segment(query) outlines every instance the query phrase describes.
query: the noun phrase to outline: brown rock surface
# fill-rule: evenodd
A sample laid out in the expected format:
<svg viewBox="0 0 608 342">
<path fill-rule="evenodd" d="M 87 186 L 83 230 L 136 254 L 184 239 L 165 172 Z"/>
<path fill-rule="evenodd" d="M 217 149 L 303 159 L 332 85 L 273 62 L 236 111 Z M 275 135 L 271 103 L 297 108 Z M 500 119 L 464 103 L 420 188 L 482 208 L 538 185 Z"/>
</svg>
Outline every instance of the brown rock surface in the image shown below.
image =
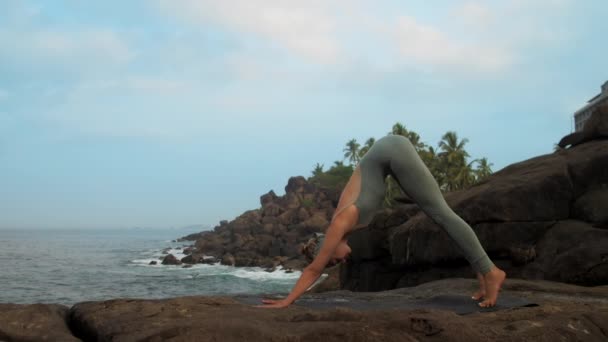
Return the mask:
<svg viewBox="0 0 608 342">
<path fill-rule="evenodd" d="M 608 337 L 608 286 L 583 287 L 555 282 L 508 279 L 503 288 L 503 295 L 526 298 L 540 306 L 534 307 L 522 307 L 496 311 L 459 315 L 450 311 L 429 308 L 419 309 L 399 309 L 400 303 L 447 294 L 468 294 L 475 290 L 475 281 L 471 279 L 446 279 L 412 287 L 374 293 L 360 293 L 340 291 L 306 295 L 303 300 L 324 304 L 330 301 L 368 303 L 356 308 L 322 305 L 317 307 L 299 302 L 285 309 L 263 309 L 244 304 L 239 298 L 191 296 L 157 300 L 127 299 L 78 303 L 70 309 L 56 305 L 0 305 L 0 341 L 77 341 L 70 333 L 69 326 L 76 336 L 85 341 L 343 341 L 417 341 L 421 340 L 452 341 L 605 341 Z"/>
<path fill-rule="evenodd" d="M 63 341 L 67 342 L 80 340 L 73 336 L 66 322 L 68 312 L 69 308 L 62 305 L 50 304 L 48 305 L 42 304 L 20 305 L 16 304 L 0 304 L 0 341 Z"/>
<path fill-rule="evenodd" d="M 395 341 L 411 341 L 426 340 L 449 341 L 606 341 L 608 337 L 608 286 L 584 287 L 554 282 L 508 279 L 503 288 L 502 295 L 524 298 L 539 305 L 535 307 L 522 307 L 496 311 L 459 315 L 451 311 L 428 308 L 420 309 L 399 309 L 400 303 L 449 294 L 468 294 L 475 290 L 476 282 L 471 279 L 445 279 L 413 287 L 373 293 L 360 293 L 345 291 L 307 294 L 301 299 L 309 304 L 303 307 L 301 301 L 285 309 L 264 309 L 245 304 L 237 297 L 215 297 L 193 296 L 157 300 L 125 299 L 79 303 L 70 308 L 53 304 L 36 304 L 30 305 L 0 304 L 0 341 L 159 341 Z M 365 304 L 355 307 L 325 305 L 336 300 L 341 303 L 355 301 Z"/>
</svg>

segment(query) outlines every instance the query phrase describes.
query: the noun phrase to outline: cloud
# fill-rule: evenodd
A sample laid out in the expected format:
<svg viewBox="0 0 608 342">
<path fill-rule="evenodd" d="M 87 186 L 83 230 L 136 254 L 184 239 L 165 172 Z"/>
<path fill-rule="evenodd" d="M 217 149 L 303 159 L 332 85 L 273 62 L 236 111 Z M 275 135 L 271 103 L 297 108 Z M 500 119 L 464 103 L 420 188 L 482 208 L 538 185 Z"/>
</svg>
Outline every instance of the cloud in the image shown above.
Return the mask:
<svg viewBox="0 0 608 342">
<path fill-rule="evenodd" d="M 271 40 L 296 55 L 324 64 L 331 64 L 337 61 L 339 53 L 339 48 L 336 38 L 336 20 L 335 13 L 331 11 L 332 1 L 313 0 L 305 2 L 293 2 L 278 0 L 262 0 L 258 1 L 242 0 L 225 0 L 221 1 L 205 0 L 188 0 L 180 1 L 158 0 L 162 8 L 198 24 L 214 23 L 227 29 L 243 33 L 247 33 Z"/>
<path fill-rule="evenodd" d="M 135 57 L 134 51 L 114 32 L 107 30 L 98 30 L 90 29 L 81 31 L 39 30 L 20 31 L 0 29 L 0 56 L 9 57 L 15 61 L 28 60 L 33 63 L 70 66 L 95 63 L 106 64 L 125 64 Z"/>
<path fill-rule="evenodd" d="M 241 42 L 241 54 L 250 59 L 257 58 L 272 66 L 289 59 L 273 50 L 273 44 L 310 63 L 333 68 L 358 68 L 362 64 L 383 71 L 396 71 L 404 67 L 425 70 L 453 71 L 462 73 L 489 74 L 506 73 L 526 52 L 525 47 L 532 42 L 550 41 L 550 32 L 542 27 L 547 23 L 536 15 L 542 7 L 544 13 L 563 13 L 571 4 L 571 0 L 542 0 L 540 5 L 517 0 L 492 4 L 472 0 L 452 3 L 451 7 L 445 6 L 440 10 L 448 11 L 449 15 L 442 17 L 439 10 L 434 17 L 428 18 L 422 15 L 420 8 L 410 4 L 387 4 L 382 6 L 368 1 L 318 0 L 303 2 L 272 0 L 249 1 L 245 0 L 188 0 L 180 1 L 156 0 L 164 14 L 168 13 L 187 24 L 205 28 L 214 27 L 231 32 L 234 39 Z M 247 69 L 247 65 L 240 64 L 244 69 L 235 70 L 247 77 L 252 75 Z M 518 18 L 518 27 L 510 32 L 505 27 L 513 28 L 512 18 Z"/>
<path fill-rule="evenodd" d="M 432 26 L 421 24 L 414 17 L 403 16 L 399 19 L 395 29 L 395 39 L 403 62 L 418 65 L 440 67 L 465 68 L 469 71 L 480 71 L 487 72 L 502 71 L 509 67 L 513 60 L 512 52 L 484 42 L 464 42 L 457 39 Z"/>
</svg>

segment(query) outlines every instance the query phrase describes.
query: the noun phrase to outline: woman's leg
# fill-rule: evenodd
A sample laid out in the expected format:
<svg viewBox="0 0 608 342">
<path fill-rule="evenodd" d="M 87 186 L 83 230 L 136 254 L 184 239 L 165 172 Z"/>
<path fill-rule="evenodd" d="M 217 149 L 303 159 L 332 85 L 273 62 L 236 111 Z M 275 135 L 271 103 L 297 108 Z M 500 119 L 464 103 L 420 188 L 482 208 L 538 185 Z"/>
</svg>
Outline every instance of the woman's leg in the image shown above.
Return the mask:
<svg viewBox="0 0 608 342">
<path fill-rule="evenodd" d="M 396 144 L 390 166 L 394 176 L 401 187 L 420 207 L 430 218 L 445 230 L 461 249 L 475 271 L 484 274 L 488 272 L 493 265 L 480 243 L 472 228 L 449 207 L 442 194 L 436 181 L 409 141 L 405 139 L 394 139 Z"/>
<path fill-rule="evenodd" d="M 484 307 L 494 305 L 498 291 L 504 279 L 504 272 L 497 269 L 487 255 L 471 227 L 450 208 L 444 198 L 435 179 L 421 159 L 411 143 L 404 137 L 403 139 L 394 139 L 394 148 L 390 164 L 392 173 L 401 187 L 421 208 L 432 220 L 444 229 L 460 248 L 475 271 L 484 275 L 487 294 Z"/>
</svg>

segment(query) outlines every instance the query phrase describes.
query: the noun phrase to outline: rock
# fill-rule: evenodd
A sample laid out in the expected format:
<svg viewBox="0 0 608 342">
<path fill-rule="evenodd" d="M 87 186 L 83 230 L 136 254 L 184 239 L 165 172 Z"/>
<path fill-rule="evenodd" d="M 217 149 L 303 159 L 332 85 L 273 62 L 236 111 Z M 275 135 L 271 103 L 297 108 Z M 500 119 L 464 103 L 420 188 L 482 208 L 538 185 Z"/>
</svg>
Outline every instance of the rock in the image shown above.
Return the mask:
<svg viewBox="0 0 608 342">
<path fill-rule="evenodd" d="M 170 248 L 167 248 L 163 249 L 161 253 L 164 254 L 169 254 L 169 251 L 172 249 Z"/>
<path fill-rule="evenodd" d="M 294 177 L 290 177 L 288 181 L 288 183 L 285 187 L 285 193 L 299 193 L 304 191 L 304 187 L 307 183 L 306 179 L 302 176 L 298 176 Z"/>
<path fill-rule="evenodd" d="M 302 222 L 301 225 L 307 227 L 311 228 L 313 232 L 321 232 L 325 230 L 329 225 L 329 221 L 328 221 L 326 216 L 324 213 L 318 212 L 312 216 Z"/>
<path fill-rule="evenodd" d="M 214 257 L 204 257 L 206 258 L 202 258 L 202 261 L 201 259 L 200 263 L 205 264 L 212 265 L 218 262 L 218 260 Z"/>
<path fill-rule="evenodd" d="M 302 207 L 300 207 L 297 212 L 296 215 L 297 220 L 299 221 L 303 221 L 307 220 L 310 216 L 309 212 L 304 208 Z"/>
<path fill-rule="evenodd" d="M 149 265 L 157 265 L 157 261 L 150 261 Z"/>
<path fill-rule="evenodd" d="M 282 263 L 283 268 L 295 270 L 300 270 L 304 268 L 307 264 L 307 262 L 303 260 L 297 259 L 291 259 Z"/>
<path fill-rule="evenodd" d="M 181 265 L 182 262 L 175 257 L 174 255 L 170 254 L 166 255 L 162 261 L 163 266 L 164 265 Z"/>
<path fill-rule="evenodd" d="M 222 265 L 235 266 L 236 261 L 233 255 L 228 253 L 229 254 L 226 254 L 222 257 L 221 262 Z"/>
<path fill-rule="evenodd" d="M 184 257 L 181 259 L 181 263 L 191 264 L 195 264 L 203 262 L 204 258 L 205 257 L 201 254 L 197 253 L 193 253 Z"/>
<path fill-rule="evenodd" d="M 201 232 L 197 233 L 193 233 L 175 240 L 173 241 L 177 242 L 190 241 L 194 241 L 201 237 L 202 236 L 204 232 Z"/>
<path fill-rule="evenodd" d="M 69 308 L 63 305 L 51 304 L 35 304 L 25 305 L 0 303 L 0 341 L 79 341 L 81 340 L 73 336 L 67 324 L 68 312 Z"/>
<path fill-rule="evenodd" d="M 568 146 L 573 147 L 589 141 L 608 138 L 608 104 L 605 104 L 595 109 L 585 123 L 582 131 L 570 134 L 562 138 L 558 144 L 561 148 L 565 148 Z"/>
<path fill-rule="evenodd" d="M 282 198 L 281 205 L 287 209 L 287 210 L 292 209 L 297 209 L 300 207 L 301 203 L 299 196 L 297 194 L 289 192 L 290 193 L 286 193 L 284 197 Z"/>
<path fill-rule="evenodd" d="M 225 250 L 224 246 L 227 241 L 221 236 L 217 234 L 209 234 L 203 238 L 196 241 L 195 245 L 197 250 L 206 255 L 211 255 L 215 256 L 219 255 L 223 255 Z"/>
<path fill-rule="evenodd" d="M 269 203 L 263 208 L 262 215 L 264 218 L 269 217 L 276 217 L 283 213 L 285 211 L 282 207 L 277 204 L 271 203 Z"/>
<path fill-rule="evenodd" d="M 608 230 L 594 228 L 587 223 L 579 221 L 570 220 L 559 222 L 545 235 L 536 248 L 538 256 L 537 263 L 543 271 L 544 279 L 584 285 L 606 284 L 608 279 Z"/>
<path fill-rule="evenodd" d="M 263 208 L 264 207 L 268 204 L 271 203 L 278 198 L 274 191 L 270 190 L 267 194 L 261 196 L 260 198 L 260 202 Z"/>
<path fill-rule="evenodd" d="M 501 341 L 605 341 L 608 324 L 608 287 L 589 288 L 546 282 L 532 282 L 513 279 L 505 284 L 501 294 L 527 298 L 540 306 L 464 315 L 437 309 L 399 309 L 399 303 L 438 295 L 460 293 L 467 294 L 475 290 L 475 279 L 445 279 L 410 288 L 401 289 L 383 293 L 359 293 L 339 292 L 313 293 L 301 298 L 315 301 L 318 305 L 339 299 L 343 302 L 355 300 L 369 304 L 349 308 L 332 305 L 304 307 L 300 301 L 286 309 L 276 310 L 263 310 L 241 302 L 239 298 L 194 296 L 155 300 L 125 299 L 78 303 L 70 309 L 70 323 L 76 336 L 86 341 L 157 341 L 166 340 L 189 341 L 349 341 L 417 341 L 426 340 L 475 342 L 492 340 Z"/>
<path fill-rule="evenodd" d="M 574 204 L 573 217 L 588 222 L 593 223 L 598 226 L 604 226 L 608 224 L 608 185 L 593 189 L 592 189 L 577 199 Z"/>
<path fill-rule="evenodd" d="M 310 291 L 313 293 L 318 293 L 332 291 L 337 291 L 341 289 L 340 282 L 340 266 L 335 266 L 323 271 L 328 275 L 325 279 L 314 286 Z"/>
</svg>

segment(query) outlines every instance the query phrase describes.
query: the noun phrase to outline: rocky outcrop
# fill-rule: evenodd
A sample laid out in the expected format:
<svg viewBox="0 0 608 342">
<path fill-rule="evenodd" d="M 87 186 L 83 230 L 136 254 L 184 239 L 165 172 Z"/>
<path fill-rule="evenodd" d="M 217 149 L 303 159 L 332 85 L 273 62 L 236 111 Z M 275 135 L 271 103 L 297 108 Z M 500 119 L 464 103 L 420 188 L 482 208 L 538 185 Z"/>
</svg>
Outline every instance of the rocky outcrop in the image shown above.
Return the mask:
<svg viewBox="0 0 608 342">
<path fill-rule="evenodd" d="M 573 147 L 588 141 L 599 139 L 608 139 L 608 104 L 605 104 L 598 107 L 592 112 L 590 117 L 587 120 L 583 128 L 580 132 L 575 132 L 562 138 L 558 144 L 559 147 L 564 148 L 568 146 Z"/>
<path fill-rule="evenodd" d="M 566 150 L 534 158 L 511 165 L 495 173 L 482 182 L 466 190 L 447 194 L 446 199 L 451 208 L 471 225 L 491 258 L 512 276 L 530 279 L 546 279 L 584 285 L 608 284 L 608 196 L 608 141 L 591 141 Z M 401 206 L 378 215 L 368 227 L 354 233 L 350 239 L 353 260 L 344 267 L 341 273 L 341 283 L 344 288 L 363 291 L 375 291 L 415 285 L 427 281 L 449 277 L 471 277 L 471 271 L 459 250 L 446 233 L 414 204 Z"/>
<path fill-rule="evenodd" d="M 180 265 L 183 263 L 172 254 L 169 254 L 163 258 L 162 263 L 164 265 Z"/>
<path fill-rule="evenodd" d="M 255 307 L 238 297 L 213 297 L 195 296 L 153 300 L 127 299 L 77 303 L 71 308 L 54 305 L 24 305 L 0 304 L 0 340 L 7 341 L 222 341 L 413 341 L 432 339 L 442 341 L 605 341 L 608 337 L 608 286 L 591 288 L 540 281 L 507 280 L 501 295 L 526 299 L 539 306 L 460 315 L 452 311 L 432 306 L 414 309 L 408 308 L 409 303 L 427 298 L 451 294 L 467 294 L 475 289 L 475 281 L 465 279 L 447 279 L 418 286 L 379 293 L 356 293 L 345 291 L 306 295 L 286 309 L 264 309 Z"/>
<path fill-rule="evenodd" d="M 244 266 L 256 266 L 273 269 L 280 265 L 286 268 L 301 269 L 305 264 L 304 259 L 299 252 L 302 243 L 306 242 L 315 232 L 323 232 L 329 224 L 335 206 L 339 198 L 339 191 L 319 188 L 309 182 L 302 176 L 290 178 L 285 188 L 285 195 L 277 196 L 273 190 L 260 197 L 261 208 L 247 211 L 232 221 L 223 221 L 211 231 L 194 234 L 180 239 L 196 239 L 195 248 L 192 252 L 192 257 L 182 259 L 182 262 L 197 263 L 204 261 L 195 257 L 199 255 L 212 256 L 225 265 Z"/>
</svg>

